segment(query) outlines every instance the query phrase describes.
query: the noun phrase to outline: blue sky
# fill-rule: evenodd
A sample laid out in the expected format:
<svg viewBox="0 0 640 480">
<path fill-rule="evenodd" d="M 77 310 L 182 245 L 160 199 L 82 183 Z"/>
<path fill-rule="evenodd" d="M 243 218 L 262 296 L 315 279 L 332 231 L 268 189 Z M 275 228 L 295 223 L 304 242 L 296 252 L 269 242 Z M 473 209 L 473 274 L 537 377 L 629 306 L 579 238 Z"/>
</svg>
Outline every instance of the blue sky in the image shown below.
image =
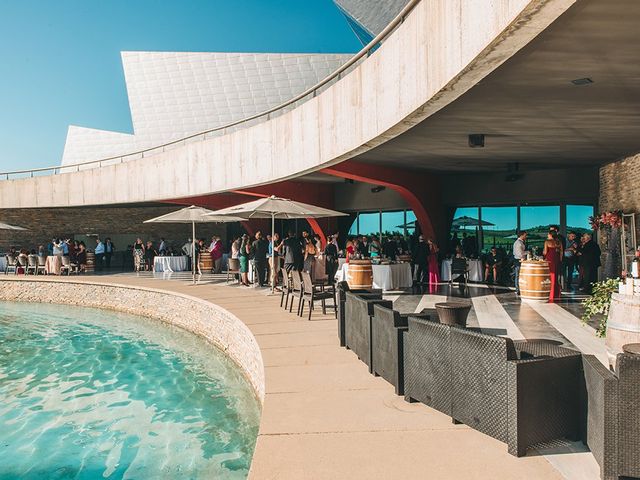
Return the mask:
<svg viewBox="0 0 640 480">
<path fill-rule="evenodd" d="M 340 53 L 359 51 L 360 44 L 331 0 L 110 0 L 106 1 L 78 0 L 15 0 L 2 2 L 0 21 L 0 57 L 2 61 L 0 80 L 0 140 L 3 154 L 0 158 L 0 170 L 56 165 L 60 162 L 68 125 L 72 124 L 131 133 L 131 122 L 119 52 L 126 50 Z"/>
</svg>

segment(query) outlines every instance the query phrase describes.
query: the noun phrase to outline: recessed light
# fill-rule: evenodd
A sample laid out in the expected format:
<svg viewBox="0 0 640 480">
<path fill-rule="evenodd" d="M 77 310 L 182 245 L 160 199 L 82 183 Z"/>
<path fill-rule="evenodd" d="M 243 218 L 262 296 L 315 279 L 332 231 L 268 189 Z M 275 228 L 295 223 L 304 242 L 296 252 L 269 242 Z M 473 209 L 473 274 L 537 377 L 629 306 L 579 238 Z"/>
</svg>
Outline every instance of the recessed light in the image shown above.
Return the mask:
<svg viewBox="0 0 640 480">
<path fill-rule="evenodd" d="M 481 148 L 485 146 L 485 135 L 483 134 L 470 134 L 468 137 L 468 141 L 469 147 L 474 148 Z"/>
<path fill-rule="evenodd" d="M 572 80 L 571 83 L 578 86 L 587 85 L 593 83 L 594 83 L 592 79 L 587 77 L 583 78 L 581 78 Z"/>
</svg>

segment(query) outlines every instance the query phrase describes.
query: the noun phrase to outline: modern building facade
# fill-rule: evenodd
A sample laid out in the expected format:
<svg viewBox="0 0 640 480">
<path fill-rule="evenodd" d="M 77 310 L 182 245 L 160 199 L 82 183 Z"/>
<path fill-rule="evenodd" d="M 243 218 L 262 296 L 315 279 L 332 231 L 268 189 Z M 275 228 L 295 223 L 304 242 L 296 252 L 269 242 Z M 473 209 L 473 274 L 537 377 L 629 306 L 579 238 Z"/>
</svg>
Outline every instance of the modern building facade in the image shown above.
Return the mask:
<svg viewBox="0 0 640 480">
<path fill-rule="evenodd" d="M 640 18 L 640 8 L 635 1 L 575 0 L 476 2 L 415 0 L 408 2 L 378 2 L 380 18 L 394 17 L 393 29 L 373 52 L 365 52 L 344 71 L 291 105 L 228 130 L 215 127 L 285 101 L 347 62 L 344 56 L 308 56 L 301 64 L 284 54 L 263 62 L 260 55 L 245 57 L 253 72 L 265 69 L 253 79 L 247 67 L 233 67 L 230 54 L 127 54 L 123 55 L 134 122 L 134 135 L 89 131 L 85 137 L 70 132 L 64 165 L 159 146 L 140 154 L 32 178 L 13 176 L 0 182 L 1 215 L 27 227 L 48 209 L 81 209 L 88 218 L 97 206 L 114 204 L 143 210 L 149 206 L 195 204 L 216 208 L 250 200 L 257 195 L 277 194 L 350 212 L 350 220 L 310 225 L 319 232 L 350 231 L 358 214 L 377 215 L 382 225 L 403 225 L 389 211 L 415 222 L 424 233 L 445 242 L 456 210 L 469 208 L 493 223 L 508 223 L 507 230 L 555 222 L 569 228 L 583 226 L 590 209 L 640 209 L 636 172 L 638 158 L 620 162 L 640 151 L 637 129 L 640 113 L 639 65 L 634 60 L 640 40 L 635 26 Z M 220 79 L 223 66 L 243 80 L 227 99 L 201 89 L 189 97 L 197 84 L 210 85 L 210 78 Z M 373 37 L 387 20 L 375 22 L 359 13 L 366 2 L 339 2 L 339 7 L 362 30 Z M 196 136 L 165 149 L 162 144 L 206 129 L 209 134 Z M 92 228 L 103 234 L 115 233 L 97 222 Z M 281 78 L 287 88 L 272 90 L 274 79 Z M 190 73 L 175 77 L 168 66 L 179 72 L 182 64 Z M 143 97 L 143 85 L 154 85 L 151 96 Z M 171 78 L 188 78 L 190 83 L 172 85 Z M 171 103 L 159 100 L 173 94 Z"/>
</svg>

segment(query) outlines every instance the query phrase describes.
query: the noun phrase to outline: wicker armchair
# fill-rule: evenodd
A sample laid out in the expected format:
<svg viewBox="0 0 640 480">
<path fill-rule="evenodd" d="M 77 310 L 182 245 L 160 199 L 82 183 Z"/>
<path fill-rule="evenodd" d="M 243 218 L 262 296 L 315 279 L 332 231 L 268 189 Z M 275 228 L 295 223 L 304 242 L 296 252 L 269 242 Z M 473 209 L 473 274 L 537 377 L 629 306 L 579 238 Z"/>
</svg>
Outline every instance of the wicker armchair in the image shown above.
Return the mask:
<svg viewBox="0 0 640 480">
<path fill-rule="evenodd" d="M 583 435 L 583 441 L 588 445 L 600 467 L 602 480 L 616 480 L 620 477 L 640 477 L 640 381 L 640 356 L 622 353 L 617 356 L 616 373 L 611 372 L 592 355 L 583 355 L 583 363 L 585 386 L 585 419 Z"/>
<path fill-rule="evenodd" d="M 373 299 L 350 292 L 346 292 L 345 336 L 346 342 L 346 347 L 352 350 L 369 368 L 371 374 L 371 318 L 373 315 L 373 306 L 379 304 L 392 309 L 392 302 L 387 300 L 379 299 Z"/>
<path fill-rule="evenodd" d="M 303 316 L 305 301 L 309 306 L 308 320 L 311 320 L 311 316 L 315 302 L 321 302 L 323 316 L 326 312 L 327 307 L 328 307 L 334 310 L 334 314 L 337 319 L 337 309 L 335 289 L 332 285 L 325 289 L 318 285 L 314 284 L 313 280 L 308 272 L 303 271 L 301 273 L 303 288 L 300 315 Z M 326 301 L 331 300 L 333 304 L 327 306 Z"/>
<path fill-rule="evenodd" d="M 350 291 L 354 293 L 367 296 L 373 299 L 382 299 L 382 289 L 360 290 L 362 289 L 351 290 L 347 282 L 345 281 L 341 281 L 336 284 L 338 324 L 338 335 L 340 342 L 340 346 L 344 347 L 346 346 L 345 337 L 345 314 L 346 292 Z"/>
<path fill-rule="evenodd" d="M 410 317 L 405 342 L 405 398 L 422 402 L 477 430 L 508 444 L 509 454 L 523 456 L 528 448 L 540 443 L 564 437 L 575 440 L 579 437 L 581 356 L 579 352 L 545 343 L 514 342 L 510 339 L 484 334 L 470 329 L 438 324 Z"/>
<path fill-rule="evenodd" d="M 376 303 L 373 307 L 374 313 L 371 324 L 371 369 L 374 375 L 379 375 L 395 387 L 396 395 L 404 395 L 404 338 L 403 334 L 408 328 L 408 315 L 402 315 L 396 311 Z M 432 316 L 428 312 L 423 310 L 419 317 L 427 320 Z"/>
</svg>

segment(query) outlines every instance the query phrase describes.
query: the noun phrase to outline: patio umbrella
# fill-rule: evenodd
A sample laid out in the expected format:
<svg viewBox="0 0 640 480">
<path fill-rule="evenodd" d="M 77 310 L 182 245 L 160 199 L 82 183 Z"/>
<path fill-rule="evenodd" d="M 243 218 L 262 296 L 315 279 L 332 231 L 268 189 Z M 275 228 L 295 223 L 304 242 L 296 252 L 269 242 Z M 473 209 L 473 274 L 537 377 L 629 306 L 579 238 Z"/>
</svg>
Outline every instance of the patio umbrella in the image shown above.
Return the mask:
<svg viewBox="0 0 640 480">
<path fill-rule="evenodd" d="M 486 226 L 496 226 L 493 223 L 467 216 L 462 216 L 453 220 L 452 225 L 454 227 L 481 226 L 479 227 Z"/>
<path fill-rule="evenodd" d="M 244 221 L 243 218 L 228 216 L 217 216 L 207 215 L 213 212 L 208 209 L 192 205 L 188 207 L 157 217 L 145 221 L 142 223 L 183 223 L 192 225 L 192 277 L 194 285 L 195 283 L 195 223 L 226 223 Z"/>
<path fill-rule="evenodd" d="M 275 233 L 275 219 L 320 218 L 338 216 L 345 216 L 348 214 L 308 204 L 274 196 L 259 198 L 258 200 L 241 204 L 216 211 L 206 215 L 207 216 L 229 215 L 241 217 L 245 219 L 256 218 L 271 218 L 272 238 L 273 240 Z M 275 250 L 272 248 L 272 264 L 274 265 Z M 272 292 L 275 286 L 272 281 Z"/>
<path fill-rule="evenodd" d="M 22 227 L 12 225 L 0 222 L 0 230 L 22 231 L 25 231 L 26 229 Z"/>
</svg>

